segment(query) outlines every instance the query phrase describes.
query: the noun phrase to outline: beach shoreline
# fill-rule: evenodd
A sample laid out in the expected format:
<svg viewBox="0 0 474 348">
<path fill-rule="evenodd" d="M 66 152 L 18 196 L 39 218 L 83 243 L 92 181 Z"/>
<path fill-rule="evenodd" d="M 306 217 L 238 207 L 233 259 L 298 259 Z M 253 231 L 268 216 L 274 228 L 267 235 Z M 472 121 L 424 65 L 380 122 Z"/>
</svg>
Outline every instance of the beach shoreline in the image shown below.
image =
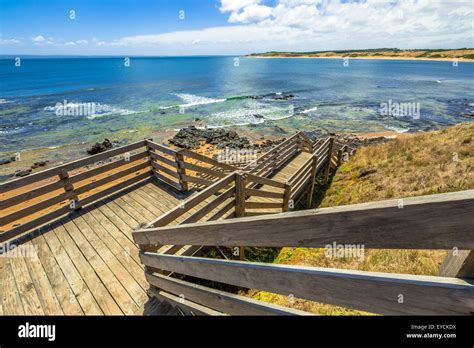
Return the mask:
<svg viewBox="0 0 474 348">
<path fill-rule="evenodd" d="M 474 62 L 474 59 L 462 58 L 427 58 L 405 57 L 383 57 L 377 56 L 355 57 L 340 56 L 322 57 L 318 57 L 305 55 L 297 56 L 286 56 L 282 55 L 274 56 L 257 56 L 249 55 L 245 58 L 266 59 L 335 59 L 342 60 L 340 59 L 359 60 L 388 60 L 392 61 L 396 60 L 411 61 L 432 61 L 455 62 L 453 61 L 462 62 L 466 62 L 470 63 Z"/>
</svg>

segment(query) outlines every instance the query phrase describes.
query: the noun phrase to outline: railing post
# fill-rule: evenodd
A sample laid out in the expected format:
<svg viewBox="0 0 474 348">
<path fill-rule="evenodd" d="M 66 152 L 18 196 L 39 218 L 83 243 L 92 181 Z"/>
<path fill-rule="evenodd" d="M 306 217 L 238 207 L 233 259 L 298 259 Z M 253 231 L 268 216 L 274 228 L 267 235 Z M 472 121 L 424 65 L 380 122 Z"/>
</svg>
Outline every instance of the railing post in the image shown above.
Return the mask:
<svg viewBox="0 0 474 348">
<path fill-rule="evenodd" d="M 177 165 L 177 172 L 179 176 L 179 182 L 182 189 L 182 191 L 187 191 L 189 190 L 188 183 L 184 178 L 183 176 L 186 175 L 186 170 L 184 165 L 185 163 L 184 155 L 183 154 L 179 152 L 175 152 L 175 161 Z"/>
<path fill-rule="evenodd" d="M 290 185 L 287 181 L 285 184 L 285 188 L 283 202 L 283 212 L 287 212 L 289 209 L 289 204 L 291 196 L 291 183 Z"/>
<path fill-rule="evenodd" d="M 304 147 L 304 143 L 301 135 L 301 132 L 298 132 L 297 141 L 297 147 L 300 152 L 302 152 Z"/>
<path fill-rule="evenodd" d="M 152 178 L 154 177 L 155 169 L 153 166 L 153 160 L 151 156 L 152 149 L 149 144 L 149 141 L 153 141 L 153 138 L 147 138 L 149 139 L 145 139 L 146 150 L 148 157 L 148 161 L 151 167 Z"/>
<path fill-rule="evenodd" d="M 448 254 L 440 266 L 439 273 L 440 276 L 448 277 L 465 278 L 474 278 L 474 250 L 459 250 L 450 250 Z"/>
<path fill-rule="evenodd" d="M 338 151 L 338 155 L 337 166 L 338 167 L 341 165 L 343 156 L 344 154 L 347 150 L 347 145 L 342 146 Z"/>
<path fill-rule="evenodd" d="M 329 140 L 329 145 L 328 152 L 327 156 L 328 162 L 325 172 L 324 177 L 324 181 L 326 184 L 329 180 L 329 178 L 331 167 L 331 162 L 334 145 L 334 139 L 332 136 Z"/>
<path fill-rule="evenodd" d="M 246 188 L 247 180 L 246 173 L 240 172 L 235 172 L 235 200 L 236 204 L 235 209 L 235 217 L 244 217 L 245 215 Z M 239 246 L 239 260 L 243 260 L 245 255 L 245 251 L 243 246 Z"/>
<path fill-rule="evenodd" d="M 61 180 L 65 182 L 64 189 L 67 192 L 71 192 L 70 200 L 71 198 L 72 202 L 69 204 L 71 209 L 76 211 L 81 209 L 81 207 L 79 203 L 79 199 L 77 195 L 74 191 L 74 187 L 72 183 L 70 182 L 69 177 L 69 172 L 64 169 L 61 169 L 58 175 L 60 179 Z"/>
<path fill-rule="evenodd" d="M 312 198 L 314 193 L 314 189 L 316 177 L 316 172 L 318 161 L 318 156 L 314 155 L 313 158 L 312 168 L 310 180 L 310 185 L 307 196 L 307 208 L 311 208 Z"/>
</svg>

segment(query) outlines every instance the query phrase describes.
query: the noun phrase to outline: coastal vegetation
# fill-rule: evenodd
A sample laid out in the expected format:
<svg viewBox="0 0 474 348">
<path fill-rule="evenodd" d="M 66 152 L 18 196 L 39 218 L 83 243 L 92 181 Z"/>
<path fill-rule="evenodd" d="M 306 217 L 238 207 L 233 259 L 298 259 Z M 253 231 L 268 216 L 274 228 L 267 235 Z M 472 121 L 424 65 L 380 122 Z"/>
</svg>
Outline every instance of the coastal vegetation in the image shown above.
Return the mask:
<svg viewBox="0 0 474 348">
<path fill-rule="evenodd" d="M 383 59 L 449 59 L 470 60 L 474 60 L 474 48 L 444 49 L 417 49 L 403 50 L 395 48 L 380 48 L 378 49 L 344 50 L 324 51 L 296 52 L 280 52 L 274 51 L 262 53 L 254 53 L 248 56 L 252 57 L 273 58 L 350 58 Z"/>
<path fill-rule="evenodd" d="M 380 200 L 474 189 L 473 167 L 474 163 L 474 123 L 458 125 L 442 130 L 403 136 L 387 143 L 371 145 L 360 148 L 354 157 L 340 167 L 322 197 L 314 197 L 321 207 L 326 207 L 360 203 Z M 446 250 L 366 250 L 364 259 L 352 258 L 327 258 L 324 249 L 294 248 L 283 248 L 275 259 L 274 263 L 321 267 L 340 268 L 379 272 L 437 275 L 440 265 L 447 254 Z M 260 291 L 251 291 L 247 294 L 256 299 L 304 310 L 323 315 L 357 315 L 368 314 L 359 311 Z"/>
</svg>

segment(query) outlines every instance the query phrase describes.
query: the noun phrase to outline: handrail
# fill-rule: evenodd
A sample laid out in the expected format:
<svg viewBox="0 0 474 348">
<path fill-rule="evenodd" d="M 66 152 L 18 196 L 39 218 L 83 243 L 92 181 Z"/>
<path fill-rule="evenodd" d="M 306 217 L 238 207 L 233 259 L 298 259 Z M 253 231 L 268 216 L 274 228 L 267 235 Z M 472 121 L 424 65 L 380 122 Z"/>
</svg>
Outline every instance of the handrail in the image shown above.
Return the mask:
<svg viewBox="0 0 474 348">
<path fill-rule="evenodd" d="M 22 235 L 32 229 L 54 220 L 66 214 L 83 207 L 105 196 L 118 191 L 126 187 L 149 178 L 153 172 L 148 159 L 148 150 L 139 150 L 148 146 L 148 140 L 142 140 L 134 143 L 116 148 L 94 155 L 76 160 L 17 179 L 0 184 L 0 208 L 1 212 L 0 225 L 0 242 L 4 242 Z M 96 164 L 92 168 L 86 167 L 92 164 Z"/>
<path fill-rule="evenodd" d="M 374 249 L 451 249 L 453 244 L 462 249 L 474 249 L 474 190 L 459 192 L 404 198 L 404 209 L 399 209 L 399 199 L 327 208 L 203 223 L 138 230 L 133 233 L 134 240 L 139 244 L 179 244 L 231 246 L 236 245 L 275 247 L 309 247 L 318 248 L 339 245 Z M 296 297 L 380 314 L 439 315 L 468 315 L 474 311 L 474 285 L 469 281 L 460 278 L 370 272 L 314 267 L 307 267 L 167 255 L 157 253 L 141 252 L 140 259 L 146 266 L 193 277 L 243 287 L 287 295 L 291 293 Z M 229 314 L 229 308 L 216 303 L 212 289 L 201 288 L 193 293 L 193 301 L 208 308 Z M 145 274 L 152 285 L 159 286 L 166 279 L 158 275 L 161 280 L 156 279 L 152 272 Z M 398 294 L 410 293 L 402 305 L 396 299 Z M 180 283 L 180 289 L 193 288 L 193 282 Z M 238 311 L 251 313 L 246 304 Z M 176 291 L 175 287 L 165 285 L 168 291 Z M 354 287 L 364 289 L 363 293 L 353 291 Z M 445 213 L 451 217 L 447 222 Z"/>
</svg>

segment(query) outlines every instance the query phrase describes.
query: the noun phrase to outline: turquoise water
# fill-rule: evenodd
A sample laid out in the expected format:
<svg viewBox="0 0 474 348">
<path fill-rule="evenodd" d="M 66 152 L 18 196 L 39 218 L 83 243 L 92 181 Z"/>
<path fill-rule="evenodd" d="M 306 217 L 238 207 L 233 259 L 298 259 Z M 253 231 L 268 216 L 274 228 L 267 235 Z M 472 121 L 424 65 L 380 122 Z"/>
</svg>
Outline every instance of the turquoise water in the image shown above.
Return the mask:
<svg viewBox="0 0 474 348">
<path fill-rule="evenodd" d="M 199 120 L 198 125 L 214 127 L 231 126 L 252 128 L 277 126 L 284 130 L 321 128 L 337 131 L 370 131 L 395 130 L 400 132 L 421 130 L 468 121 L 462 114 L 474 110 L 474 63 L 461 63 L 454 67 L 452 62 L 428 61 L 350 60 L 346 67 L 341 59 L 260 59 L 225 57 L 172 57 L 168 58 L 131 58 L 128 68 L 123 58 L 23 58 L 20 67 L 15 67 L 14 59 L 0 59 L 0 152 L 6 152 L 96 141 L 108 137 L 132 138 L 167 130 L 173 130 Z M 419 119 L 380 114 L 381 104 L 390 102 L 419 103 L 420 109 Z M 84 104 L 95 105 L 94 113 L 86 112 L 64 116 L 61 112 Z"/>
</svg>

